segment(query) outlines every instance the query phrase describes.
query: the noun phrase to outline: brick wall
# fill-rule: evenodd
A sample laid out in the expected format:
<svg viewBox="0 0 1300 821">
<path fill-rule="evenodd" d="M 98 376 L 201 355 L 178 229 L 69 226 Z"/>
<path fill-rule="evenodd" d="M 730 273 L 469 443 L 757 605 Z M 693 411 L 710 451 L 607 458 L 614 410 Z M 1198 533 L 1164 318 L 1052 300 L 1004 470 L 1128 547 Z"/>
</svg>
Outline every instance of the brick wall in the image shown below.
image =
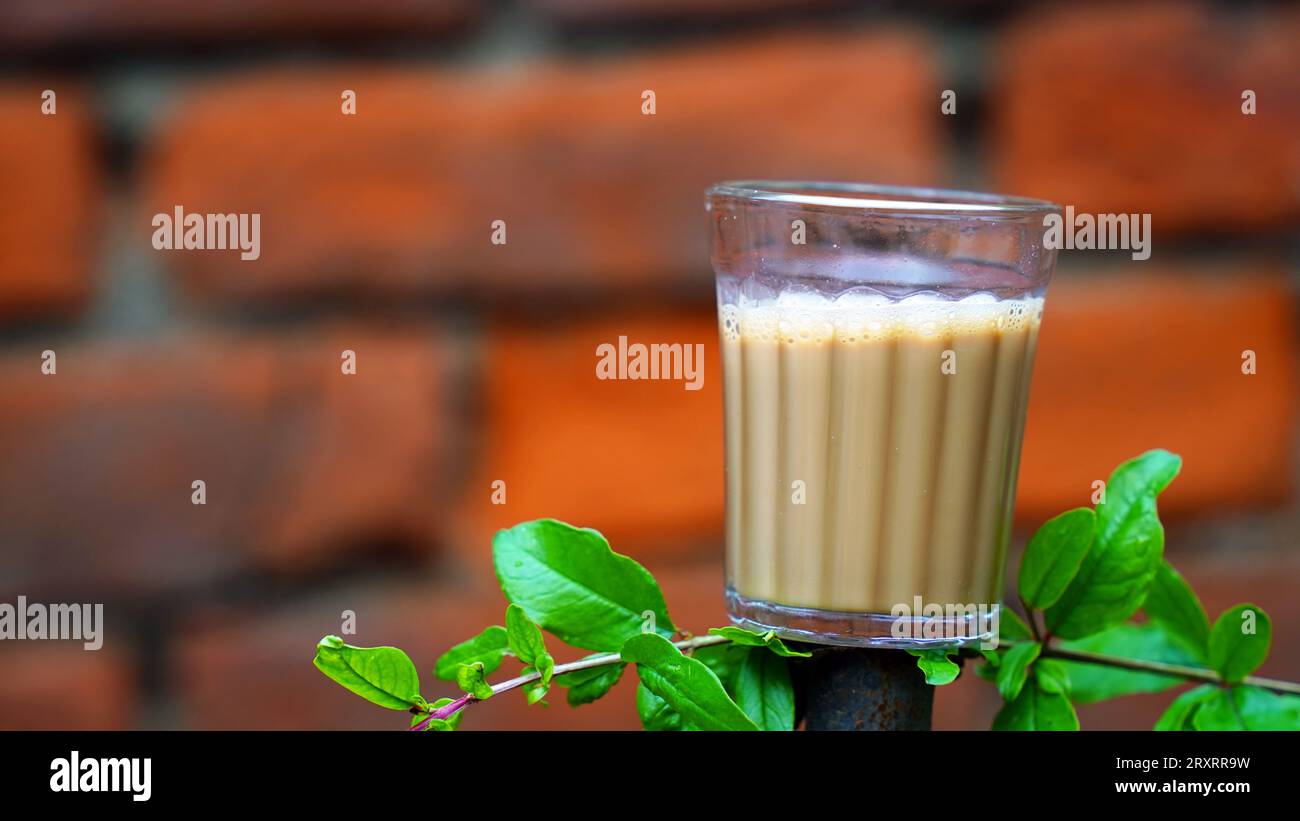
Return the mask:
<svg viewBox="0 0 1300 821">
<path fill-rule="evenodd" d="M 341 693 L 309 665 L 313 642 L 356 611 L 359 643 L 404 645 L 426 672 L 437 653 L 501 616 L 489 569 L 489 538 L 497 528 L 544 514 L 599 528 L 662 578 L 676 621 L 696 631 L 721 622 L 721 394 L 701 190 L 719 178 L 789 177 L 977 187 L 1054 199 L 1088 211 L 1144 211 L 1153 214 L 1153 258 L 1137 263 L 1121 253 L 1065 252 L 1049 298 L 1024 450 L 1017 520 L 1024 529 L 1081 502 L 1117 461 L 1156 445 L 1183 453 L 1187 467 L 1163 502 L 1171 557 L 1216 610 L 1249 599 L 1272 611 L 1279 638 L 1266 673 L 1300 680 L 1296 460 L 1297 382 L 1296 238 L 1300 238 L 1300 15 L 1269 3 L 1244 14 L 1195 4 L 922 4 L 881 12 L 842 2 L 747 0 L 654 4 L 643 0 L 365 3 L 229 0 L 200 12 L 166 3 L 18 2 L 0 7 L 0 596 L 105 602 L 108 625 L 103 651 L 14 642 L 1 647 L 0 727 L 393 727 L 393 717 Z M 706 344 L 705 387 L 594 380 L 594 349 L 618 337 Z M 152 215 L 184 209 L 262 214 L 262 255 L 249 262 L 228 251 L 154 251 Z M 529 709 L 513 698 L 469 717 L 473 727 L 632 727 L 636 722 L 627 686 L 598 706 Z M 939 727 L 986 727 L 998 704 L 992 688 L 966 679 L 938 696 Z M 1157 697 L 1088 708 L 1084 726 L 1148 727 L 1165 702 Z M 957 114 L 940 113 L 942 90 L 957 91 Z M 488 241 L 496 219 L 509 226 L 506 246 Z M 340 113 L 343 90 L 356 91 L 356 116 Z M 1258 373 L 1240 373 L 1244 349 L 1256 351 Z M 1241 114 L 1242 90 L 1255 91 L 1258 113 Z M 191 505 L 192 481 L 206 482 L 207 504 Z M 42 113 L 43 90 L 57 92 L 57 114 Z M 57 375 L 40 372 L 45 350 L 57 353 Z M 643 90 L 655 90 L 656 114 L 641 114 Z M 340 372 L 343 351 L 356 352 L 356 375 Z M 490 501 L 496 480 L 505 481 L 507 504 Z"/>
</svg>

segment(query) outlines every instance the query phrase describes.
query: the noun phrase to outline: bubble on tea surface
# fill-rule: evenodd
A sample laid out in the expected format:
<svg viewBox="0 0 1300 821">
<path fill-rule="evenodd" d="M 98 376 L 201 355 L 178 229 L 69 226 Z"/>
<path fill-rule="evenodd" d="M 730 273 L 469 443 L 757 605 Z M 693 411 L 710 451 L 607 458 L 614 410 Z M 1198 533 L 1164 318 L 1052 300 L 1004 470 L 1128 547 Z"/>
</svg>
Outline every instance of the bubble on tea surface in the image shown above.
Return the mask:
<svg viewBox="0 0 1300 821">
<path fill-rule="evenodd" d="M 741 336 L 741 319 L 739 306 L 731 304 L 723 304 L 720 308 L 720 320 L 723 338 L 727 340 L 739 340 Z"/>
</svg>

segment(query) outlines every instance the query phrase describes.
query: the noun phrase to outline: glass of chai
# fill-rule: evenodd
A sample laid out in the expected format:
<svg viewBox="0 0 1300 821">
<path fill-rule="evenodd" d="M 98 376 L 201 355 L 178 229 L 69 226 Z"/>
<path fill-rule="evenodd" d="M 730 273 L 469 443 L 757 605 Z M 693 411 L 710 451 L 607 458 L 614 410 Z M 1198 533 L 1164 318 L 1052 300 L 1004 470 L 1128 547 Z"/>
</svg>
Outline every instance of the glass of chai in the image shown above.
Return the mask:
<svg viewBox="0 0 1300 821">
<path fill-rule="evenodd" d="M 1046 289 L 1057 253 L 1044 247 L 1044 217 L 1061 209 L 1049 202 L 975 193 L 844 184 L 746 181 L 717 184 L 706 193 L 719 309 L 724 383 L 727 605 L 733 622 L 793 639 L 827 644 L 915 648 L 974 645 L 995 639 L 1032 364 Z"/>
</svg>

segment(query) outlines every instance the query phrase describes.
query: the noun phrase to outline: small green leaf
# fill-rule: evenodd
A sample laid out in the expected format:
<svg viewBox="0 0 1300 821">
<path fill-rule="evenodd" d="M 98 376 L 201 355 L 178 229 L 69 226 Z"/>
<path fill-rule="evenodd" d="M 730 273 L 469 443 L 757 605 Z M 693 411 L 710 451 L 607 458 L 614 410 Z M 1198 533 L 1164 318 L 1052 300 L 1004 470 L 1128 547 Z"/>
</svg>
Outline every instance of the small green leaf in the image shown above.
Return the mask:
<svg viewBox="0 0 1300 821">
<path fill-rule="evenodd" d="M 1069 695 L 1071 691 L 1071 684 L 1067 668 L 1059 661 L 1052 659 L 1038 659 L 1033 666 L 1033 670 L 1037 684 L 1045 693 L 1054 694 Z"/>
<path fill-rule="evenodd" d="M 1239 604 L 1224 612 L 1216 621 L 1210 633 L 1208 644 L 1209 663 L 1228 683 L 1236 683 L 1253 673 L 1267 657 L 1271 641 L 1271 625 L 1269 617 L 1262 609 L 1252 604 Z"/>
<path fill-rule="evenodd" d="M 458 727 L 464 714 L 463 710 L 454 713 L 449 719 L 430 719 L 423 730 L 427 731 L 453 731 Z M 427 718 L 428 713 L 452 703 L 453 699 L 449 698 L 441 698 L 429 706 L 429 710 L 423 713 L 412 716 L 410 726 L 413 727 Z"/>
<path fill-rule="evenodd" d="M 995 717 L 992 726 L 993 730 L 1069 731 L 1078 730 L 1079 726 L 1077 715 L 1069 698 L 1063 695 L 1046 692 L 1034 683 L 1024 686 L 1016 700 L 1006 703 Z"/>
<path fill-rule="evenodd" d="M 736 644 L 746 646 L 761 646 L 767 648 L 779 656 L 786 657 L 810 657 L 812 653 L 789 649 L 772 629 L 762 634 L 735 626 L 727 626 L 720 628 L 711 628 L 708 634 L 726 637 Z"/>
<path fill-rule="evenodd" d="M 1011 647 L 1004 655 L 998 668 L 997 685 L 1001 696 L 1008 702 L 1017 700 L 1026 682 L 1029 667 L 1039 655 L 1042 648 L 1038 642 L 1023 642 Z"/>
<path fill-rule="evenodd" d="M 1180 694 L 1170 705 L 1157 721 L 1153 729 L 1159 731 L 1180 731 L 1193 729 L 1193 718 L 1200 706 L 1216 696 L 1220 689 L 1214 685 L 1204 684 Z"/>
<path fill-rule="evenodd" d="M 1216 688 L 1212 694 L 1204 699 L 1191 718 L 1193 726 L 1200 731 L 1254 731 L 1295 730 L 1300 729 L 1300 696 L 1274 693 L 1259 687 L 1251 686 L 1235 686 L 1230 688 Z"/>
<path fill-rule="evenodd" d="M 1164 627 L 1170 637 L 1183 645 L 1198 662 L 1205 663 L 1208 652 L 1209 624 L 1208 617 L 1198 598 L 1183 577 L 1166 561 L 1162 561 L 1152 582 L 1143 605 L 1143 610 L 1152 621 Z"/>
<path fill-rule="evenodd" d="M 1126 623 L 1082 639 L 1061 643 L 1062 648 L 1107 656 L 1188 665 L 1197 663 L 1183 645 L 1173 640 L 1162 625 L 1154 623 L 1138 624 Z M 1160 692 L 1178 686 L 1185 679 L 1167 674 L 1132 671 L 1083 662 L 1064 661 L 1072 684 L 1072 699 L 1078 703 L 1092 703 L 1131 694 Z"/>
<path fill-rule="evenodd" d="M 332 680 L 354 693 L 378 705 L 395 710 L 407 710 L 424 704 L 419 692 L 418 672 L 408 656 L 399 649 L 391 647 L 357 647 L 344 643 L 338 636 L 328 635 L 319 641 L 313 664 Z"/>
<path fill-rule="evenodd" d="M 525 695 L 527 704 L 532 705 L 541 702 L 543 706 L 547 706 L 543 699 L 550 690 L 549 675 L 547 680 L 538 679 L 522 685 L 522 689 Z M 531 667 L 526 667 L 522 670 L 524 674 L 530 674 L 537 671 Z"/>
<path fill-rule="evenodd" d="M 544 653 L 538 660 L 536 668 L 541 674 L 540 684 L 548 688 L 551 683 L 555 665 L 553 657 L 549 653 Z"/>
<path fill-rule="evenodd" d="M 624 661 L 636 664 L 641 682 L 647 689 L 664 700 L 681 716 L 683 728 L 709 730 L 757 730 L 757 726 L 728 696 L 716 675 L 702 662 L 685 656 L 667 639 L 652 633 L 634 636 L 625 642 L 621 652 Z"/>
<path fill-rule="evenodd" d="M 999 639 L 1011 641 L 1027 640 L 1032 638 L 1031 630 L 1018 613 L 1003 604 L 999 609 L 998 621 L 999 625 Z"/>
<path fill-rule="evenodd" d="M 793 730 L 795 713 L 794 694 L 788 669 L 788 662 L 783 658 L 759 648 L 754 648 L 748 652 L 735 677 L 736 704 L 761 730 L 776 731 Z"/>
<path fill-rule="evenodd" d="M 626 666 L 623 662 L 595 667 L 564 674 L 554 678 L 552 682 L 567 688 L 567 702 L 574 707 L 592 703 L 605 695 L 619 682 Z"/>
<path fill-rule="evenodd" d="M 1199 731 L 1238 731 L 1247 729 L 1236 711 L 1230 690 L 1218 689 L 1212 696 L 1206 699 L 1192 717 L 1193 727 Z"/>
<path fill-rule="evenodd" d="M 1105 501 L 1096 506 L 1096 528 L 1094 542 L 1065 591 L 1046 612 L 1047 627 L 1054 634 L 1067 639 L 1080 638 L 1110 628 L 1128 619 L 1141 605 L 1161 562 L 1164 543 L 1164 531 L 1157 514 L 1156 498 L 1176 476 L 1181 466 L 1180 457 L 1163 450 L 1152 450 L 1122 464 L 1113 472 L 1105 490 Z"/>
<path fill-rule="evenodd" d="M 550 681 L 554 666 L 553 657 L 547 652 L 541 631 L 528 617 L 524 610 L 516 604 L 512 604 L 506 609 L 507 633 L 510 650 L 526 665 L 541 673 L 540 686 L 549 688 Z"/>
<path fill-rule="evenodd" d="M 496 625 L 487 628 L 480 634 L 451 648 L 438 659 L 435 665 L 435 676 L 441 680 L 455 681 L 458 665 L 478 661 L 484 664 L 485 674 L 489 675 L 499 668 L 505 655 L 509 654 L 506 628 Z"/>
<path fill-rule="evenodd" d="M 600 533 L 549 519 L 526 522 L 498 533 L 493 542 L 494 566 L 506 599 L 522 607 L 533 621 L 568 644 L 591 650 L 617 651 L 625 640 L 640 633 L 648 617 L 653 619 L 653 631 L 670 637 L 675 631 L 658 584 L 646 569 L 628 557 L 614 552 Z"/>
<path fill-rule="evenodd" d="M 1095 515 L 1090 508 L 1078 508 L 1061 514 L 1047 521 L 1030 539 L 1021 562 L 1019 574 L 1019 594 L 1029 608 L 1044 609 L 1056 602 L 1078 572 L 1080 565 L 1092 544 L 1095 524 Z"/>
<path fill-rule="evenodd" d="M 480 701 L 489 699 L 493 694 L 492 690 L 485 680 L 484 667 L 483 662 L 475 662 L 460 665 L 457 672 L 457 684 L 464 691 L 470 694 Z"/>
<path fill-rule="evenodd" d="M 1249 730 L 1275 730 L 1300 731 L 1300 696 L 1293 694 L 1279 694 L 1254 686 L 1238 686 L 1235 690 L 1241 691 L 1239 695 L 1239 708 Z"/>
<path fill-rule="evenodd" d="M 648 731 L 679 731 L 683 729 L 681 715 L 674 710 L 664 699 L 660 698 L 652 692 L 642 683 L 637 686 L 637 710 L 644 729 Z"/>
<path fill-rule="evenodd" d="M 927 684 L 938 686 L 949 684 L 957 678 L 961 670 L 959 665 L 948 657 L 957 653 L 956 649 L 934 649 L 932 650 L 908 650 L 907 652 L 917 659 L 917 666 L 925 676 Z"/>
<path fill-rule="evenodd" d="M 1289 694 L 1278 694 L 1260 687 L 1244 685 L 1231 688 L 1231 694 L 1236 707 L 1235 715 L 1239 717 L 1244 729 L 1254 731 L 1273 731 L 1278 730 L 1293 731 L 1300 730 L 1300 696 Z"/>
</svg>

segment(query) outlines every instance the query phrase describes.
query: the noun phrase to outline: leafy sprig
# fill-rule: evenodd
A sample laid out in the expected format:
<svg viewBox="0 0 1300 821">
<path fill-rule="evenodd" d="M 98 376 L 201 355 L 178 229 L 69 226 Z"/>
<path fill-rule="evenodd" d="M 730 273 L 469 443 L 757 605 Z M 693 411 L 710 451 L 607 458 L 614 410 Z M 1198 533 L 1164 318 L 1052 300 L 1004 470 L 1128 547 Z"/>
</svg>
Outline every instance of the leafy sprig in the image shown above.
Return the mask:
<svg viewBox="0 0 1300 821">
<path fill-rule="evenodd" d="M 434 663 L 435 677 L 457 683 L 464 695 L 429 703 L 420 695 L 417 669 L 404 652 L 390 647 L 354 647 L 331 635 L 318 643 L 316 666 L 339 684 L 380 706 L 412 713 L 411 730 L 454 730 L 465 708 L 514 689 L 522 689 L 529 704 L 541 703 L 553 685 L 565 688 L 569 705 L 580 706 L 604 697 L 620 680 L 628 664 L 638 670 L 638 710 L 647 729 L 789 730 L 794 727 L 794 694 L 787 661 L 811 655 L 784 643 L 774 632 L 758 633 L 733 626 L 714 629 L 704 636 L 678 638 L 659 587 L 651 574 L 631 558 L 615 553 L 601 534 L 548 519 L 524 523 L 499 533 L 493 544 L 494 564 L 508 604 L 504 621 L 451 648 Z M 556 664 L 546 645 L 543 631 L 577 648 L 601 651 L 571 662 Z M 492 685 L 486 680 L 510 656 L 524 665 L 518 676 Z"/>
<path fill-rule="evenodd" d="M 1107 482 L 1104 499 L 1093 509 L 1077 508 L 1047 521 L 1030 539 L 1019 567 L 1018 594 L 1026 619 L 1003 607 L 999 648 L 987 653 L 979 675 L 996 682 L 1005 704 L 994 720 L 993 729 L 1078 729 L 1074 704 L 1170 689 L 1189 681 L 1206 683 L 1179 696 L 1155 725 L 1155 729 L 1300 729 L 1300 685 L 1250 677 L 1267 656 L 1272 629 L 1266 612 L 1252 604 L 1240 604 L 1223 613 L 1211 628 L 1206 612 L 1187 582 L 1163 557 L 1164 531 L 1157 514 L 1157 498 L 1178 474 L 1182 461 L 1174 454 L 1155 449 L 1118 466 Z M 1143 623 L 1129 620 L 1140 610 L 1147 616 Z"/>
<path fill-rule="evenodd" d="M 315 665 L 340 685 L 380 706 L 411 713 L 411 730 L 456 730 L 466 708 L 519 688 L 529 704 L 541 704 L 554 686 L 563 688 L 570 706 L 588 705 L 611 692 L 631 665 L 638 675 L 636 705 L 644 728 L 652 730 L 792 730 L 797 710 L 790 666 L 811 653 L 776 636 L 733 626 L 710 629 L 706 635 L 686 635 L 672 623 L 660 586 L 643 566 L 612 549 L 600 533 L 544 518 L 501 531 L 493 541 L 494 568 L 508 603 L 503 622 L 450 648 L 434 663 L 435 678 L 456 683 L 464 694 L 429 702 L 421 695 L 417 667 L 403 651 L 390 647 L 355 647 L 328 635 L 317 646 Z M 1300 686 L 1252 676 L 1269 652 L 1272 625 L 1262 609 L 1247 603 L 1229 609 L 1212 624 L 1188 583 L 1163 559 L 1164 536 L 1155 501 L 1179 472 L 1180 459 L 1157 449 L 1120 465 L 1110 477 L 1105 499 L 1094 508 L 1076 508 L 1048 521 L 1031 537 L 1020 566 L 1017 591 L 1026 619 L 1002 606 L 998 647 L 984 650 L 977 674 L 994 682 L 1005 702 L 993 723 L 993 729 L 1066 730 L 1079 728 L 1074 705 L 1135 693 L 1163 691 L 1189 681 L 1203 683 L 1179 695 L 1156 724 L 1156 729 L 1300 729 Z M 956 648 L 910 650 L 928 683 L 943 686 L 959 677 L 961 657 L 973 651 Z M 547 634 L 570 646 L 596 652 L 558 665 L 546 643 Z M 494 684 L 488 681 L 510 656 L 523 665 L 518 675 Z M 1146 621 L 1130 620 L 1141 609 Z"/>
</svg>

